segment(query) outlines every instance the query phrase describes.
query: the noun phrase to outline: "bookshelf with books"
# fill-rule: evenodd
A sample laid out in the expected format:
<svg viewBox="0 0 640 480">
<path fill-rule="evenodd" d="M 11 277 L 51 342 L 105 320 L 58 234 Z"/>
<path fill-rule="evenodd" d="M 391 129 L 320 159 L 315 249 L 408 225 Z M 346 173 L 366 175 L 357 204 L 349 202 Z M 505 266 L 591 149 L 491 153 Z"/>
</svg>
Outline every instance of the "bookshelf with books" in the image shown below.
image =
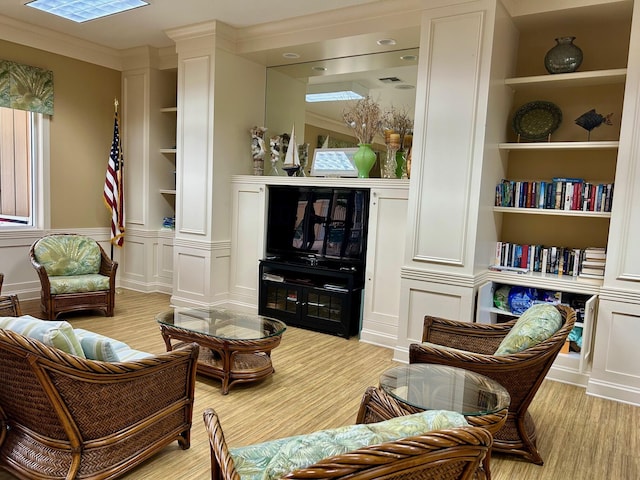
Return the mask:
<svg viewBox="0 0 640 480">
<path fill-rule="evenodd" d="M 598 29 L 610 36 L 606 51 L 589 31 L 589 27 L 579 23 L 571 16 L 558 15 L 552 23 L 532 25 L 521 29 L 516 66 L 516 75 L 504 81 L 513 94 L 505 141 L 497 146 L 502 160 L 501 176 L 496 182 L 493 208 L 499 220 L 499 230 L 496 248 L 512 248 L 526 272 L 518 279 L 542 277 L 568 289 L 580 289 L 580 282 L 602 283 L 602 276 L 580 275 L 586 249 L 595 247 L 606 249 L 611 213 L 614 206 L 614 187 L 629 46 L 630 17 L 619 16 L 601 20 Z M 559 126 L 542 140 L 531 141 L 518 134 L 512 123 L 521 106 L 538 102 L 551 102 L 562 113 Z M 577 72 L 552 74 L 546 72 L 542 59 L 547 50 L 543 46 L 543 37 L 551 44 L 560 31 L 570 32 L 584 53 L 584 60 Z M 574 121 L 592 109 L 610 120 L 587 132 Z M 491 271 L 491 276 L 514 273 L 506 271 Z M 494 267 L 507 259 L 495 258 Z M 529 262 L 523 265 L 523 253 Z"/>
</svg>

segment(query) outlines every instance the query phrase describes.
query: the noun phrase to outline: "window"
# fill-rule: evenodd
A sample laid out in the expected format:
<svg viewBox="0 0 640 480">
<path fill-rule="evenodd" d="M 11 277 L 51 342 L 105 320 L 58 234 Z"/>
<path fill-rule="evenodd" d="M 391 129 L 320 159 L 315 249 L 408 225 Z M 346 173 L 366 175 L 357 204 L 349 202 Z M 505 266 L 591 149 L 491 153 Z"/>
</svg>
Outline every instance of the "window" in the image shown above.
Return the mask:
<svg viewBox="0 0 640 480">
<path fill-rule="evenodd" d="M 38 141 L 40 137 L 38 129 L 42 122 L 42 114 L 8 108 L 0 107 L 0 227 L 23 225 L 35 226 L 36 220 L 36 191 L 38 183 L 37 179 Z"/>
</svg>

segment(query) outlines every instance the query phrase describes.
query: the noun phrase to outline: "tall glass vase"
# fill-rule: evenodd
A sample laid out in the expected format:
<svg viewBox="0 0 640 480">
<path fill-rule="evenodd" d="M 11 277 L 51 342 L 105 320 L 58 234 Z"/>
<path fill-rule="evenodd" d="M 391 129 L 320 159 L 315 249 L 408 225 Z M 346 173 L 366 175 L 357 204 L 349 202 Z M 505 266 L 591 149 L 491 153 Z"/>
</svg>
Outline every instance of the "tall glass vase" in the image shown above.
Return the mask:
<svg viewBox="0 0 640 480">
<path fill-rule="evenodd" d="M 387 143 L 387 154 L 385 163 L 383 171 L 383 178 L 396 178 L 396 169 L 397 165 L 396 160 L 396 153 L 399 147 L 399 144 L 391 143 Z"/>
<path fill-rule="evenodd" d="M 369 173 L 373 167 L 376 161 L 376 155 L 372 148 L 371 144 L 359 144 L 359 149 L 354 155 L 354 162 L 357 169 L 359 178 L 369 178 Z"/>
</svg>

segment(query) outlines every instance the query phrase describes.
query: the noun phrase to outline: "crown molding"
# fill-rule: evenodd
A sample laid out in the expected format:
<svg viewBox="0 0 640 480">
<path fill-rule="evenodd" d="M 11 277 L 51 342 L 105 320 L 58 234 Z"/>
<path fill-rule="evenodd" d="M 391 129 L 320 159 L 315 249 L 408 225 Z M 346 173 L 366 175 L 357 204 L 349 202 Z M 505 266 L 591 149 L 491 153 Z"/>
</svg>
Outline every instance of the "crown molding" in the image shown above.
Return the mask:
<svg viewBox="0 0 640 480">
<path fill-rule="evenodd" d="M 120 52 L 116 50 L 44 28 L 22 22 L 0 15 L 0 39 L 57 54 L 98 65 L 117 70 L 122 70 L 122 62 Z"/>
<path fill-rule="evenodd" d="M 446 2 L 418 0 L 385 0 L 376 2 L 347 7 L 319 13 L 239 28 L 237 31 L 236 54 L 249 54 L 271 49 L 369 33 L 376 31 L 396 30 L 420 25 L 422 12 L 427 2 L 431 6 Z"/>
</svg>

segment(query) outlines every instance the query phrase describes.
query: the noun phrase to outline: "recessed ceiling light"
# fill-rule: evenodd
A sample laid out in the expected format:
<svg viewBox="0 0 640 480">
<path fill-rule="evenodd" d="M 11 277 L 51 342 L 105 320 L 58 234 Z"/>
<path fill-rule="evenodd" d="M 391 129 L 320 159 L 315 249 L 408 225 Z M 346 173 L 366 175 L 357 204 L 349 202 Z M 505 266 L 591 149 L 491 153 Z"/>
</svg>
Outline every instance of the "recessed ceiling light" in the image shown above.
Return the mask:
<svg viewBox="0 0 640 480">
<path fill-rule="evenodd" d="M 133 9 L 140 7 L 149 5 L 148 2 L 140 0 L 35 0 L 24 4 L 27 6 L 80 23 Z"/>
<path fill-rule="evenodd" d="M 418 57 L 416 56 L 418 55 L 404 55 L 400 57 L 401 60 L 408 61 L 416 61 Z"/>
<path fill-rule="evenodd" d="M 391 38 L 387 38 L 385 39 L 379 39 L 377 42 L 378 45 L 383 46 L 391 46 L 396 45 L 396 40 Z"/>
<path fill-rule="evenodd" d="M 296 53 L 292 52 L 287 52 L 282 54 L 283 57 L 289 59 L 295 59 L 300 58 L 300 55 Z"/>
<path fill-rule="evenodd" d="M 405 90 L 414 89 L 415 87 L 415 86 L 408 84 L 401 84 L 394 87 L 397 89 Z"/>
</svg>

